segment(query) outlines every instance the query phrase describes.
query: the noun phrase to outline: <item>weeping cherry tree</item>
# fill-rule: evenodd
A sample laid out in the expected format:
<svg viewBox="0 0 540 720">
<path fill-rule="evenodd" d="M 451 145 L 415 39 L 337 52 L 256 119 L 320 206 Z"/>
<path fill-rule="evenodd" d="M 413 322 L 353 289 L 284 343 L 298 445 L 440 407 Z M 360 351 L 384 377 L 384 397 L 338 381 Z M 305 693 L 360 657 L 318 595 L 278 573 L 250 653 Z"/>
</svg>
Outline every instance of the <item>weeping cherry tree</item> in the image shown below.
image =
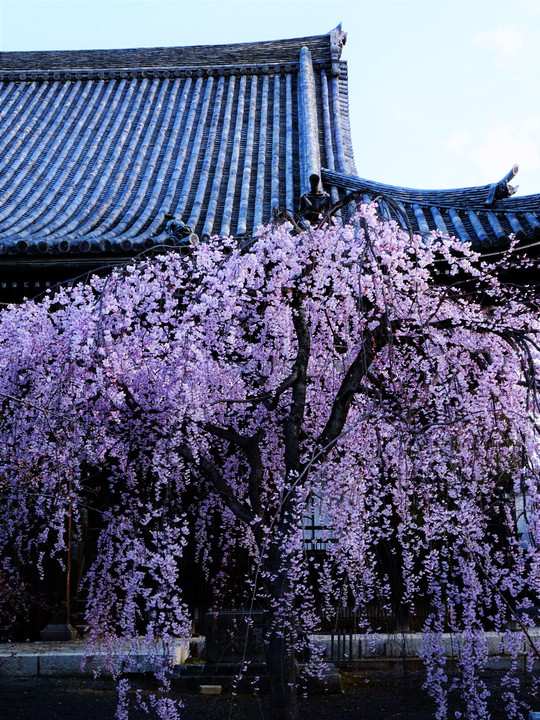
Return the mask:
<svg viewBox="0 0 540 720">
<path fill-rule="evenodd" d="M 189 585 L 181 565 L 188 545 L 219 585 L 227 566 L 215 558 L 248 554 L 245 601 L 266 612 L 266 653 L 273 720 L 297 719 L 297 656 L 316 630 L 325 605 L 354 607 L 368 633 L 367 608 L 376 600 L 411 615 L 420 601 L 428 606 L 423 654 L 438 719 L 448 717 L 448 691 L 459 688 L 464 717 L 488 719 L 487 692 L 480 675 L 487 659 L 486 628 L 500 632 L 501 650 L 515 658 L 525 644 L 532 658 L 536 652 L 528 609 L 539 603 L 540 553 L 538 462 L 538 308 L 533 297 L 502 282 L 499 267 L 483 262 L 471 249 L 447 237 L 418 237 L 379 217 L 376 205 L 360 207 L 350 223 L 296 232 L 287 224 L 266 230 L 242 245 L 217 237 L 183 254 L 171 252 L 140 260 L 107 276 L 4 310 L 0 317 L 0 559 L 6 587 L 22 583 L 17 571 L 26 558 L 65 560 L 68 515 L 75 527 L 94 496 L 102 493 L 102 525 L 97 556 L 85 577 L 88 588 L 87 618 L 90 646 L 161 647 L 189 634 L 190 618 L 181 590 Z M 304 523 L 314 511 L 321 520 L 326 551 L 316 562 L 304 548 Z M 510 716 L 519 717 L 515 671 L 501 681 Z M 449 631 L 459 638 L 458 673 L 449 673 L 443 635 Z M 174 718 L 178 708 L 164 690 L 150 700 L 160 717 Z M 120 680 L 120 718 L 127 712 L 126 680 Z M 519 512 L 527 519 L 527 537 L 518 533 Z M 166 690 L 169 668 L 160 673 Z"/>
</svg>

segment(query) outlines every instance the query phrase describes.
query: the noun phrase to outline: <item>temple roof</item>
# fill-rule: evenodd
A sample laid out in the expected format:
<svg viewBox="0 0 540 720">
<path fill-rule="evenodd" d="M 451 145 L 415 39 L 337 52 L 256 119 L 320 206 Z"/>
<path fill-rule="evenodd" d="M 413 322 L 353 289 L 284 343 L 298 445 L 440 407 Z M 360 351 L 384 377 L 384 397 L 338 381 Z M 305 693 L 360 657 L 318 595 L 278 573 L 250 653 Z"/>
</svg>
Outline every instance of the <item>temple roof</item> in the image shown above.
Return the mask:
<svg viewBox="0 0 540 720">
<path fill-rule="evenodd" d="M 0 252 L 47 255 L 123 251 L 159 244 L 167 239 L 166 224 L 171 217 L 189 226 L 198 235 L 246 235 L 271 219 L 274 206 L 295 211 L 302 192 L 309 188 L 308 177 L 322 166 L 348 174 L 355 173 L 349 127 L 346 65 L 339 60 L 344 35 L 338 28 L 325 36 L 273 42 L 206 47 L 107 51 L 0 53 Z"/>
<path fill-rule="evenodd" d="M 356 195 L 360 199 L 366 201 L 377 200 L 384 216 L 395 220 L 404 228 L 409 227 L 415 232 L 425 236 L 436 230 L 469 243 L 482 253 L 499 251 L 507 246 L 511 235 L 515 235 L 522 246 L 530 247 L 540 241 L 540 194 L 516 197 L 509 180 L 519 171 L 516 164 L 504 178 L 490 185 L 444 190 L 420 190 L 388 185 L 363 179 L 356 176 L 323 169 L 322 177 L 325 184 Z"/>
<path fill-rule="evenodd" d="M 509 182 L 514 172 L 493 185 L 444 191 L 407 189 L 368 181 L 357 176 L 350 134 L 347 65 L 340 58 L 345 35 L 339 26 L 326 35 L 269 42 L 183 48 L 0 53 L 0 269 L 70 267 L 78 269 L 131 256 L 141 250 L 172 241 L 170 220 L 202 238 L 212 234 L 242 236 L 271 221 L 274 207 L 296 213 L 301 195 L 309 190 L 309 175 L 318 174 L 335 203 L 351 192 L 364 199 L 378 198 L 387 215 L 423 234 L 438 228 L 486 250 L 503 247 L 513 232 L 527 245 L 538 241 L 540 228 L 540 195 L 512 198 Z"/>
</svg>

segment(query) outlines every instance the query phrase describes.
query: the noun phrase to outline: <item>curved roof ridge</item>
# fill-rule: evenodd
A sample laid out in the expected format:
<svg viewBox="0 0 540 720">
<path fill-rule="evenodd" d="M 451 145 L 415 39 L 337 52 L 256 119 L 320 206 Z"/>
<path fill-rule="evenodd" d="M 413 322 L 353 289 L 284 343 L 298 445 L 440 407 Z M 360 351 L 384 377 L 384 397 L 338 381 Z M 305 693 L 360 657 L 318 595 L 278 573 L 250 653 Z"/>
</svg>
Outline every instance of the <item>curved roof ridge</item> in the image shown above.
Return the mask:
<svg viewBox="0 0 540 720">
<path fill-rule="evenodd" d="M 427 237 L 434 231 L 453 236 L 483 252 L 503 249 L 508 246 L 511 236 L 516 236 L 521 246 L 531 248 L 537 245 L 540 237 L 540 194 L 520 197 L 504 197 L 496 199 L 494 190 L 517 172 L 517 166 L 499 183 L 482 186 L 441 190 L 426 190 L 400 187 L 372 181 L 322 168 L 322 178 L 326 185 L 337 187 L 341 193 L 352 191 L 361 194 L 365 202 L 379 198 L 380 209 L 384 216 Z"/>
<path fill-rule="evenodd" d="M 103 69 L 201 67 L 213 67 L 286 62 L 297 63 L 299 50 L 303 45 L 308 47 L 314 59 L 326 62 L 335 61 L 345 37 L 339 27 L 324 35 L 268 41 L 214 45 L 204 45 L 169 47 L 44 51 L 20 51 L 0 52 L 0 71 L 13 71 L 80 70 Z M 335 40 L 341 37 L 341 45 Z"/>
<path fill-rule="evenodd" d="M 325 183 L 344 189 L 374 194 L 387 195 L 401 202 L 427 204 L 431 203 L 438 206 L 453 207 L 476 207 L 480 206 L 484 209 L 499 208 L 511 211 L 514 207 L 522 209 L 529 205 L 536 210 L 540 207 L 540 194 L 534 194 L 518 197 L 513 196 L 500 199 L 488 205 L 488 197 L 493 184 L 457 188 L 441 189 L 429 189 L 413 188 L 387 184 L 323 168 L 322 172 Z"/>
</svg>

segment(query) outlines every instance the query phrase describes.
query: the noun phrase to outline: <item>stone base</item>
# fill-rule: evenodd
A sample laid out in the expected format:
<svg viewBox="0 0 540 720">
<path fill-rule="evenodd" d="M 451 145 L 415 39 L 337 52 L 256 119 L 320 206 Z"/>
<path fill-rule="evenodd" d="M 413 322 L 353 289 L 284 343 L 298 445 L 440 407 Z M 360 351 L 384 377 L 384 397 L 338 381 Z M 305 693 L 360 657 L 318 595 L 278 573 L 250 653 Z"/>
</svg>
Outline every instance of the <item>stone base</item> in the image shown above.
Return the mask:
<svg viewBox="0 0 540 720">
<path fill-rule="evenodd" d="M 300 673 L 299 688 L 300 692 L 306 692 L 309 694 L 336 694 L 342 692 L 341 683 L 341 677 L 336 667 L 330 663 L 325 663 L 320 673 L 314 676 L 307 675 L 305 671 L 300 665 Z"/>
<path fill-rule="evenodd" d="M 184 665 L 176 669 L 172 678 L 175 686 L 185 692 L 196 692 L 201 686 L 221 686 L 223 693 L 230 693 L 234 688 L 234 692 L 251 694 L 255 692 L 262 694 L 268 694 L 270 690 L 269 681 L 264 663 L 250 663 L 244 672 L 240 673 L 241 666 L 231 663 L 209 664 L 205 665 Z M 329 663 L 325 663 L 320 673 L 313 677 L 306 674 L 304 665 L 299 665 L 299 691 L 311 694 L 334 694 L 342 692 L 340 675 L 336 667 Z"/>
<path fill-rule="evenodd" d="M 220 695 L 222 691 L 222 685 L 200 685 L 200 694 L 205 695 Z"/>
<path fill-rule="evenodd" d="M 41 641 L 68 641 L 75 640 L 77 636 L 77 631 L 69 624 L 66 623 L 62 624 L 48 624 L 40 633 Z"/>
<path fill-rule="evenodd" d="M 223 693 L 230 693 L 233 689 L 237 692 L 250 694 L 256 691 L 265 694 L 269 692 L 269 687 L 265 664 L 252 662 L 247 665 L 245 671 L 241 673 L 242 666 L 238 663 L 225 663 L 187 664 L 176 668 L 172 678 L 174 685 L 179 689 L 186 692 L 196 692 L 198 688 L 205 686 L 220 686 Z"/>
</svg>

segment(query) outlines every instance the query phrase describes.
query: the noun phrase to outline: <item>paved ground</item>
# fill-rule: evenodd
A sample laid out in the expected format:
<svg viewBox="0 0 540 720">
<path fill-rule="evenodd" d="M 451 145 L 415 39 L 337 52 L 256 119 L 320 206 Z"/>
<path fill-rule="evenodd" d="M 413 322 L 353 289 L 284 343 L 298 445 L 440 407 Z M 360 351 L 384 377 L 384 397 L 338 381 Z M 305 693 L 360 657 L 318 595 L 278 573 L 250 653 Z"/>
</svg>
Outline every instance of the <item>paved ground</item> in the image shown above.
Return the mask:
<svg viewBox="0 0 540 720">
<path fill-rule="evenodd" d="M 434 715 L 433 704 L 421 689 L 422 673 L 414 672 L 405 674 L 385 673 L 370 676 L 358 673 L 345 676 L 345 692 L 338 695 L 312 696 L 300 699 L 300 718 L 312 720 L 431 720 Z M 0 720 L 115 720 L 115 699 L 114 682 L 107 680 L 39 678 L 24 679 L 14 678 L 0 678 Z M 264 720 L 268 715 L 268 698 L 244 695 L 234 698 L 225 696 L 213 697 L 179 694 L 184 704 L 183 720 Z M 507 720 L 508 716 L 496 698 L 491 704 L 492 720 Z M 494 672 L 488 679 L 488 685 L 494 694 L 499 690 L 499 676 Z M 532 709 L 540 710 L 540 700 L 528 698 L 525 691 L 522 699 L 531 701 Z M 133 720 L 140 720 L 144 716 L 137 712 L 133 714 Z"/>
</svg>

